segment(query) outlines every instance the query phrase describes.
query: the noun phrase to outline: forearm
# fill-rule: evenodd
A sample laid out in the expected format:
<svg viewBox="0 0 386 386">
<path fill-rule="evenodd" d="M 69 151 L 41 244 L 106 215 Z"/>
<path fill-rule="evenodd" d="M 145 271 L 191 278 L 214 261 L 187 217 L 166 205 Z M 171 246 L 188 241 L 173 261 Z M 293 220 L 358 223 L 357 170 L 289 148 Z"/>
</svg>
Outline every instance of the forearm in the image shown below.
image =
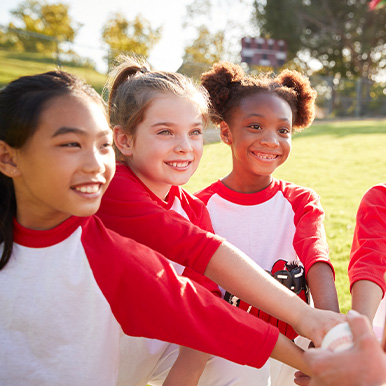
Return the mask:
<svg viewBox="0 0 386 386">
<path fill-rule="evenodd" d="M 333 276 L 333 272 L 329 264 L 322 262 L 318 262 L 313 264 L 309 270 L 307 276 L 307 280 L 314 303 L 315 307 L 320 309 L 329 310 L 337 312 L 340 312 L 338 298 Z"/>
<path fill-rule="evenodd" d="M 297 321 L 297 315 L 293 310 L 297 310 L 306 312 L 307 306 L 300 298 L 277 281 L 242 252 L 225 241 L 217 250 L 208 264 L 205 274 L 207 276 L 229 292 L 235 295 L 250 304 L 291 325 L 296 325 Z"/>
<path fill-rule="evenodd" d="M 304 351 L 300 348 L 293 342 L 280 333 L 278 339 L 278 340 L 272 352 L 271 357 L 280 361 L 303 372 L 305 374 L 310 375 L 311 373 L 310 369 L 304 358 Z"/>
<path fill-rule="evenodd" d="M 370 322 L 372 322 L 380 302 L 382 299 L 383 294 L 382 290 L 378 285 L 371 281 L 365 280 L 359 280 L 353 284 L 351 291 L 352 299 L 352 309 L 369 318 Z"/>
<path fill-rule="evenodd" d="M 206 353 L 205 353 L 181 346 L 179 355 L 176 360 L 162 386 L 193 386 L 197 385 L 200 378 L 205 368 L 207 361 L 211 355 Z"/>
<path fill-rule="evenodd" d="M 321 342 L 326 332 L 336 324 L 344 321 L 345 317 L 334 312 L 318 310 L 309 306 L 294 293 L 281 284 L 239 250 L 228 243 L 224 242 L 215 253 L 206 268 L 205 275 L 210 278 L 226 290 L 248 303 L 281 320 L 289 324 L 295 329 L 297 333 L 306 337 L 313 341 L 317 347 Z"/>
</svg>

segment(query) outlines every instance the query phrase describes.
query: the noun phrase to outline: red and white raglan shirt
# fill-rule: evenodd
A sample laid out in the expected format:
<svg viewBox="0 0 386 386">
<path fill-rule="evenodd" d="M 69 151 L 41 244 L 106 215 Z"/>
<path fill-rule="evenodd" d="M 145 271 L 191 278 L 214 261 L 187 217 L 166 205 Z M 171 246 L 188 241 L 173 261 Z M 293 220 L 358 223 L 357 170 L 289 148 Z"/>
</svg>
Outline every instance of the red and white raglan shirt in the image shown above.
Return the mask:
<svg viewBox="0 0 386 386">
<path fill-rule="evenodd" d="M 54 385 L 111 386 L 116 384 L 118 369 L 120 335 L 121 327 L 126 334 L 161 339 L 215 354 L 240 363 L 258 367 L 265 363 L 277 340 L 279 330 L 241 311 L 235 314 L 231 307 L 198 284 L 177 275 L 167 259 L 148 248 L 105 228 L 99 219 L 95 216 L 84 218 L 72 217 L 52 230 L 37 231 L 24 228 L 15 221 L 14 228 L 14 248 L 10 261 L 0 273 L 0 384 L 4 386 L 23 385 Z"/>
<path fill-rule="evenodd" d="M 386 286 L 383 278 L 386 270 L 386 184 L 382 183 L 371 188 L 364 195 L 359 206 L 356 218 L 356 224 L 348 269 L 348 273 L 350 285 L 350 290 L 355 282 L 362 280 L 372 281 L 382 289 L 384 295 L 386 290 Z M 376 334 L 380 336 L 384 325 L 386 312 L 386 301 L 384 296 L 379 306 L 373 322 Z"/>
<path fill-rule="evenodd" d="M 159 252 L 170 259 L 177 273 L 187 277 L 201 284 L 217 296 L 221 296 L 219 288 L 213 281 L 203 275 L 206 265 L 224 239 L 214 234 L 209 215 L 205 206 L 201 201 L 178 186 L 172 186 L 165 202 L 159 198 L 124 164 L 118 162 L 115 175 L 103 197 L 97 216 L 101 218 L 106 227 L 124 236 L 129 237 Z M 165 362 L 164 357 L 171 349 L 168 342 L 129 337 L 123 336 L 121 344 L 122 358 L 119 377 L 119 385 L 139 385 L 149 383 L 156 374 L 161 363 Z"/>
<path fill-rule="evenodd" d="M 219 289 L 216 284 L 203 275 L 206 265 L 222 242 L 223 238 L 213 234 L 213 229 L 209 215 L 205 205 L 197 198 L 178 186 L 172 186 L 165 202 L 157 197 L 132 171 L 129 167 L 121 163 L 117 163 L 116 173 L 103 197 L 97 216 L 101 218 L 106 227 L 124 236 L 129 237 L 159 252 L 171 260 L 173 265 L 177 272 L 197 281 L 220 297 Z"/>
<path fill-rule="evenodd" d="M 282 269 L 282 262 L 297 262 L 303 265 L 306 276 L 311 266 L 317 262 L 325 262 L 332 267 L 328 254 L 328 247 L 323 224 L 324 212 L 320 204 L 320 198 L 313 190 L 280 180 L 273 179 L 272 183 L 265 189 L 257 193 L 247 194 L 236 192 L 228 188 L 219 180 L 196 194 L 207 206 L 215 233 L 220 235 L 244 252 L 253 260 L 264 269 L 270 272 L 278 267 Z M 245 309 L 253 314 L 278 326 L 281 332 L 292 339 L 296 336 L 295 331 L 288 325 L 246 304 Z M 238 305 L 243 306 L 242 299 Z"/>
</svg>

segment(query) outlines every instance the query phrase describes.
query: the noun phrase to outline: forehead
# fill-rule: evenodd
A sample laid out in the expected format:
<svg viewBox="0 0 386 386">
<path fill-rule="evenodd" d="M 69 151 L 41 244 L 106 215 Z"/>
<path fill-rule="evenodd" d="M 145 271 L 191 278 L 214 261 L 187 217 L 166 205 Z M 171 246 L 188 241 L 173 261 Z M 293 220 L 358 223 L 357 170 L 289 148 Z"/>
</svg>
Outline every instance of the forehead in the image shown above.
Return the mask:
<svg viewBox="0 0 386 386">
<path fill-rule="evenodd" d="M 196 98 L 194 98 L 172 94 L 159 94 L 155 97 L 153 99 L 146 110 L 145 117 L 149 117 L 153 113 L 157 113 L 157 115 L 167 116 L 171 116 L 171 114 L 177 114 L 181 112 L 181 110 L 188 111 L 193 114 L 199 116 L 203 115 L 202 106 Z"/>
<path fill-rule="evenodd" d="M 45 134 L 49 134 L 61 127 L 69 127 L 80 128 L 86 131 L 91 130 L 105 130 L 108 125 L 107 118 L 102 104 L 98 101 L 86 95 L 74 95 L 71 94 L 67 95 L 56 97 L 49 101 L 45 106 L 39 118 L 37 130 L 37 133 L 43 130 Z"/>
<path fill-rule="evenodd" d="M 269 113 L 286 117 L 292 117 L 292 110 L 288 102 L 275 94 L 270 93 L 266 92 L 260 92 L 248 96 L 244 98 L 240 101 L 239 108 L 240 113 L 245 114 L 259 113 L 259 114 L 263 113 L 265 115 Z"/>
</svg>

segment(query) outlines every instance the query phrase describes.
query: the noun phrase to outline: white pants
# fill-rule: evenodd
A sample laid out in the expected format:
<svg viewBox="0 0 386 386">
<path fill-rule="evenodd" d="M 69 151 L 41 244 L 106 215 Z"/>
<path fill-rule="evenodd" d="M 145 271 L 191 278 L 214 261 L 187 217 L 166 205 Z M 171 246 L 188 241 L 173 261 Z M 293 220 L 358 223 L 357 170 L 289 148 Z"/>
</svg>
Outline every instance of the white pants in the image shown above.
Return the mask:
<svg viewBox="0 0 386 386">
<path fill-rule="evenodd" d="M 271 378 L 271 382 L 272 386 L 292 386 L 296 385 L 294 382 L 294 373 L 298 370 L 294 368 L 285 364 L 274 359 L 270 358 L 269 360 L 270 364 Z M 304 350 L 307 350 L 310 342 L 310 340 L 306 338 L 299 336 L 293 341 Z"/>
<path fill-rule="evenodd" d="M 121 336 L 121 355 L 118 386 L 145 386 L 148 384 L 155 386 L 161 386 L 174 363 L 179 353 L 179 346 L 165 342 L 150 339 Z M 208 361 L 202 376 L 200 377 L 199 386 L 271 386 L 269 370 L 270 366 L 269 361 L 260 369 L 239 365 L 219 357 L 211 357 Z"/>
<path fill-rule="evenodd" d="M 153 386 L 161 386 L 166 378 L 179 353 L 179 346 L 174 344 L 152 339 L 130 337 L 121 335 L 121 355 L 119 375 L 117 386 L 145 386 L 149 384 Z M 271 358 L 266 363 L 260 370 L 252 367 L 239 365 L 219 357 L 212 356 L 208 361 L 207 364 L 198 384 L 200 386 L 291 386 L 295 385 L 294 380 L 295 369 L 278 361 Z M 298 337 L 294 340 L 300 347 L 306 350 L 310 341 L 302 337 Z"/>
</svg>

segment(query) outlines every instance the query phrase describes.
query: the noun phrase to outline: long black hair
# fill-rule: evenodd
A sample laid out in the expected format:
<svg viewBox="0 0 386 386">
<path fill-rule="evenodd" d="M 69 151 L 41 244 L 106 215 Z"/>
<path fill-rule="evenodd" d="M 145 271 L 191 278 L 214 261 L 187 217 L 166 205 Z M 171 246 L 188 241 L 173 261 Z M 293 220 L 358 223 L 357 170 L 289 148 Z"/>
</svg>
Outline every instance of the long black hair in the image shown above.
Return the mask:
<svg viewBox="0 0 386 386">
<path fill-rule="evenodd" d="M 91 87 L 76 77 L 66 72 L 60 71 L 52 71 L 35 75 L 22 77 L 11 82 L 0 90 L 0 141 L 3 141 L 13 148 L 20 149 L 35 132 L 38 126 L 41 114 L 51 99 L 61 96 L 72 94 L 84 94 L 103 103 L 98 93 Z M 13 243 L 13 219 L 16 213 L 16 202 L 14 186 L 11 178 L 0 172 L 0 244 L 4 244 L 0 259 L 0 270 L 4 268 L 11 256 Z"/>
</svg>

